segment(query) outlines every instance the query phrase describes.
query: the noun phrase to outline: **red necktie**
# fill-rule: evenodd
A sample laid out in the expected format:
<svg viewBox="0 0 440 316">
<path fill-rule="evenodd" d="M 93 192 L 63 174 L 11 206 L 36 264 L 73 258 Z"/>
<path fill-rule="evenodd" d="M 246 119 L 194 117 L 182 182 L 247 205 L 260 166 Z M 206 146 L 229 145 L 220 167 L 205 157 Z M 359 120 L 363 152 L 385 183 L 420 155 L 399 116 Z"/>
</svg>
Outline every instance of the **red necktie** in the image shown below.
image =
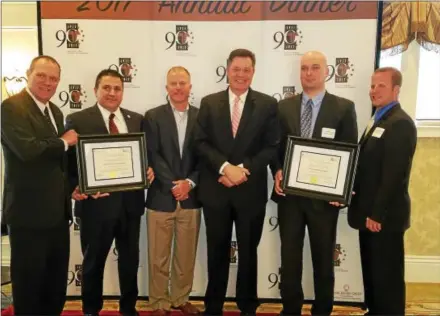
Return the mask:
<svg viewBox="0 0 440 316">
<path fill-rule="evenodd" d="M 111 113 L 109 117 L 109 128 L 110 134 L 119 134 L 118 128 L 117 127 L 114 121 L 115 114 L 113 113 Z"/>
<path fill-rule="evenodd" d="M 240 100 L 237 96 L 234 100 L 233 110 L 232 115 L 232 129 L 233 137 L 235 138 L 238 128 L 241 116 L 239 105 Z"/>
</svg>

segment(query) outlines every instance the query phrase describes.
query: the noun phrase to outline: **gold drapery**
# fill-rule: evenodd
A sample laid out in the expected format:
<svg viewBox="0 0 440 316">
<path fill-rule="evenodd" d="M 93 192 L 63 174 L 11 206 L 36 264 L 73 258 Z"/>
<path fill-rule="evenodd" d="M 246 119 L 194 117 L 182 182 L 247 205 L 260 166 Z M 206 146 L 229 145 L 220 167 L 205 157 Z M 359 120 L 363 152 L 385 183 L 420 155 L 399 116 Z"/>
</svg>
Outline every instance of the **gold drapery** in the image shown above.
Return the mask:
<svg viewBox="0 0 440 316">
<path fill-rule="evenodd" d="M 415 40 L 423 47 L 428 50 L 440 53 L 440 2 L 415 1 L 413 2 L 388 2 L 384 4 L 382 18 L 382 28 L 381 49 L 386 50 L 390 49 L 392 54 L 399 53 L 406 50 L 411 41 Z"/>
</svg>

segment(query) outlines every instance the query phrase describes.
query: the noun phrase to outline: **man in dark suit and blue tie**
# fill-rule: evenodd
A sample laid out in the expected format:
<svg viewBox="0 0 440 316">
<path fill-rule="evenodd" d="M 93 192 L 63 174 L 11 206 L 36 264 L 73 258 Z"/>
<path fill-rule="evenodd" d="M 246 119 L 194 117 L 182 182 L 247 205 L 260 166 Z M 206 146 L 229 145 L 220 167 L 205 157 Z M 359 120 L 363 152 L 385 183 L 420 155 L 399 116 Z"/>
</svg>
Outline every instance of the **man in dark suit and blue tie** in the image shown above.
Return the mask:
<svg viewBox="0 0 440 316">
<path fill-rule="evenodd" d="M 402 83 L 402 75 L 396 68 L 378 68 L 371 77 L 370 96 L 373 105 L 376 109 L 375 114 L 360 141 L 360 152 L 354 188 L 355 193 L 348 211 L 348 220 L 351 227 L 359 230 L 360 247 L 365 297 L 365 302 L 368 308 L 368 315 L 405 315 L 404 233 L 410 226 L 410 215 L 411 203 L 408 188 L 412 163 L 417 141 L 417 133 L 413 119 L 401 108 L 398 97 Z"/>
<path fill-rule="evenodd" d="M 328 73 L 326 57 L 320 52 L 313 51 L 305 53 L 301 60 L 300 76 L 303 93 L 279 102 L 279 116 L 281 132 L 281 143 L 278 154 L 271 167 L 275 175 L 275 192 L 272 197 L 274 201 L 278 203 L 278 215 L 281 244 L 281 282 L 280 287 L 283 306 L 282 315 L 301 315 L 304 296 L 302 288 L 303 246 L 306 226 L 309 234 L 313 268 L 315 298 L 312 308 L 312 315 L 330 315 L 333 307 L 334 277 L 333 255 L 335 248 L 337 223 L 339 212 L 339 207 L 319 200 L 284 194 L 281 188 L 282 174 L 287 137 L 288 135 L 299 136 L 306 138 L 326 139 L 343 142 L 357 143 L 357 123 L 354 105 L 352 101 L 328 93 L 325 88 L 325 80 Z"/>
<path fill-rule="evenodd" d="M 149 302 L 155 316 L 166 315 L 172 307 L 179 309 L 186 315 L 194 315 L 199 313 L 198 309 L 188 301 L 192 288 L 200 222 L 200 203 L 197 199 L 196 193 L 198 182 L 197 160 L 193 147 L 193 128 L 197 119 L 198 109 L 189 104 L 188 100 L 192 86 L 189 71 L 183 67 L 177 66 L 168 70 L 166 89 L 168 93 L 169 102 L 146 112 L 144 127 L 147 137 L 148 158 L 158 177 L 148 190 L 147 197 L 147 211 L 149 274 Z M 172 243 L 175 247 L 172 252 Z"/>
<path fill-rule="evenodd" d="M 77 135 L 75 131 L 64 132 L 63 115 L 59 108 L 49 101 L 56 91 L 60 79 L 61 69 L 59 63 L 51 56 L 40 56 L 33 59 L 27 72 L 28 80 L 27 88 L 3 102 L 1 108 L 1 139 L 5 161 L 5 171 L 2 222 L 8 224 L 11 250 L 11 276 L 15 315 L 60 315 L 64 306 L 66 295 L 70 243 L 69 232 L 69 222 L 71 218 L 71 189 L 67 180 L 67 151 L 69 146 L 76 145 Z"/>
<path fill-rule="evenodd" d="M 228 283 L 232 228 L 235 223 L 239 257 L 236 290 L 236 302 L 243 315 L 254 315 L 259 304 L 257 293 L 257 250 L 262 232 L 268 195 L 267 188 L 267 166 L 274 156 L 279 142 L 279 132 L 277 118 L 277 103 L 274 98 L 250 88 L 255 70 L 255 56 L 250 50 L 238 49 L 230 53 L 227 63 L 227 73 L 229 81 L 229 89 L 206 96 L 202 99 L 195 132 L 195 146 L 201 160 L 199 187 L 199 197 L 203 205 L 203 211 L 206 227 L 208 255 L 208 284 L 205 296 L 205 315 L 221 315 Z"/>
<path fill-rule="evenodd" d="M 69 169 L 72 186 L 76 186 L 71 198 L 75 199 L 75 216 L 80 218 L 80 236 L 83 255 L 82 274 L 82 307 L 85 315 L 98 315 L 103 305 L 103 276 L 106 259 L 114 239 L 118 255 L 118 270 L 121 295 L 119 302 L 121 315 L 128 316 L 138 315 L 135 307 L 138 294 L 137 279 L 137 274 L 139 262 L 139 243 L 140 219 L 144 212 L 144 205 L 145 201 L 144 190 L 129 191 L 125 192 L 100 193 L 90 196 L 80 193 L 77 186 L 78 180 L 75 152 L 73 148 L 69 153 Z M 97 98 L 97 103 L 91 107 L 70 115 L 66 119 L 66 129 L 73 130 L 83 135 L 94 134 L 112 134 L 142 132 L 142 115 L 119 107 L 123 98 L 124 87 L 123 78 L 117 71 L 105 69 L 98 74 L 95 83 L 95 94 Z M 153 171 L 149 167 L 147 180 L 152 181 L 154 177 Z"/>
</svg>

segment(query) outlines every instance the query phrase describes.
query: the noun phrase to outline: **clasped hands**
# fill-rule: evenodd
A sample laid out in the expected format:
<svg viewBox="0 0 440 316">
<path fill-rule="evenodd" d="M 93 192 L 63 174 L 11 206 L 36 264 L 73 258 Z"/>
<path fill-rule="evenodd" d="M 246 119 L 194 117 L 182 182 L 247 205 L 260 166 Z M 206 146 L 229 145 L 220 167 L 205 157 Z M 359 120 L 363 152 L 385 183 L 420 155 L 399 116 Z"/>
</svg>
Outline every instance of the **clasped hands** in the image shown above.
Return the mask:
<svg viewBox="0 0 440 316">
<path fill-rule="evenodd" d="M 88 198 L 88 195 L 80 192 L 79 187 L 77 186 L 72 193 L 72 199 L 79 201 L 84 200 Z M 155 178 L 155 175 L 153 169 L 149 166 L 146 173 L 149 183 L 153 182 Z M 110 195 L 110 193 L 103 193 L 97 192 L 96 194 L 90 195 L 93 199 L 96 199 L 106 197 Z"/>
<path fill-rule="evenodd" d="M 229 164 L 224 167 L 223 172 L 225 174 L 219 177 L 218 182 L 229 188 L 235 186 L 237 186 L 247 181 L 250 174 L 249 170 L 243 167 L 237 166 L 230 164 Z"/>
</svg>

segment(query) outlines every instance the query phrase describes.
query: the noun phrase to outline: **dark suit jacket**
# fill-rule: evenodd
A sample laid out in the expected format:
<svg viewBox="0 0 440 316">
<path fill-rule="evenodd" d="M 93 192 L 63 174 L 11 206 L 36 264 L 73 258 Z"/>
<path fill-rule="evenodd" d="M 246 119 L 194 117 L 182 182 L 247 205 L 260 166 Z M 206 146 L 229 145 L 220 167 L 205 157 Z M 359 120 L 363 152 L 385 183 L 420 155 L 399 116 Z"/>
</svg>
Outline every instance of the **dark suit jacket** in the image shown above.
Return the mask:
<svg viewBox="0 0 440 316">
<path fill-rule="evenodd" d="M 196 157 L 193 148 L 193 128 L 197 118 L 198 110 L 196 107 L 190 106 L 188 110 L 188 117 L 185 137 L 181 159 L 180 154 L 177 127 L 171 105 L 168 103 L 147 111 L 145 115 L 144 124 L 144 130 L 147 136 L 147 146 L 149 162 L 155 173 L 156 179 L 148 189 L 146 207 L 158 211 L 165 211 L 172 212 L 176 210 L 177 202 L 173 196 L 171 190 L 174 185 L 172 181 L 180 180 L 190 178 L 197 186 L 190 191 L 188 199 L 180 202 L 182 208 L 189 209 L 200 208 L 201 204 L 197 200 L 196 193 L 198 181 L 198 171 L 196 168 Z"/>
<path fill-rule="evenodd" d="M 322 128 L 329 128 L 335 130 L 335 137 L 331 140 L 342 142 L 353 143 L 357 143 L 358 138 L 357 121 L 354 103 L 347 99 L 326 92 L 322 101 L 320 109 L 317 117 L 312 135 L 314 139 L 331 139 L 322 137 Z M 271 164 L 273 175 L 278 170 L 283 168 L 287 140 L 287 136 L 301 136 L 301 130 L 300 122 L 301 114 L 301 107 L 302 93 L 291 98 L 280 101 L 278 105 L 281 134 L 281 140 L 277 156 Z M 329 206 L 327 202 L 319 200 L 313 200 L 314 206 L 320 208 Z M 274 192 L 271 199 L 277 202 L 285 198 L 278 195 Z M 287 198 L 292 199 L 297 198 L 290 194 Z"/>
<path fill-rule="evenodd" d="M 416 148 L 417 134 L 414 122 L 401 108 L 400 104 L 396 104 L 382 118 L 373 125 L 368 134 L 363 136 L 360 142 L 361 147 L 354 187 L 355 193 L 348 211 L 348 220 L 351 227 L 358 229 L 366 229 L 366 218 L 368 217 L 382 224 L 382 230 L 395 231 L 403 231 L 410 227 L 410 199 L 408 191 L 408 187 L 413 156 Z M 380 138 L 372 136 L 377 128 L 383 128 L 383 133 Z"/>
<path fill-rule="evenodd" d="M 50 102 L 49 105 L 58 129 L 58 135 L 54 135 L 51 128 L 43 114 L 26 90 L 7 99 L 1 105 L 1 140 L 3 148 L 5 163 L 4 194 L 3 199 L 3 213 L 6 223 L 11 226 L 20 227 L 45 228 L 55 226 L 63 220 L 71 219 L 71 207 L 70 190 L 65 172 L 67 168 L 64 142 L 58 138 L 64 133 L 63 120 L 63 115 L 56 105 Z"/>
<path fill-rule="evenodd" d="M 279 130 L 277 118 L 277 100 L 265 94 L 249 89 L 236 137 L 233 139 L 228 90 L 223 91 L 206 96 L 202 100 L 195 131 L 195 147 L 201 159 L 199 187 L 199 198 L 203 204 L 213 207 L 221 207 L 232 201 L 238 207 L 250 208 L 263 205 L 267 202 L 267 166 L 275 154 L 279 139 Z M 219 168 L 227 161 L 235 166 L 241 163 L 251 172 L 247 182 L 235 187 L 227 188 L 217 181 L 220 177 Z"/>
<path fill-rule="evenodd" d="M 86 216 L 98 217 L 104 219 L 110 219 L 117 218 L 121 212 L 121 207 L 128 215 L 137 216 L 141 216 L 144 212 L 144 200 L 145 202 L 144 190 L 134 190 L 136 191 L 118 192 L 113 192 L 107 197 L 100 198 L 95 200 L 90 197 L 84 201 L 75 201 L 75 216 L 79 217 Z M 73 129 L 80 135 L 103 134 L 109 134 L 101 113 L 97 105 L 91 107 L 67 116 L 66 119 L 66 130 Z M 121 108 L 127 127 L 129 133 L 141 132 L 143 115 Z M 75 149 L 73 147 L 69 152 L 69 172 L 71 185 L 75 187 L 78 185 L 78 180 Z"/>
</svg>

